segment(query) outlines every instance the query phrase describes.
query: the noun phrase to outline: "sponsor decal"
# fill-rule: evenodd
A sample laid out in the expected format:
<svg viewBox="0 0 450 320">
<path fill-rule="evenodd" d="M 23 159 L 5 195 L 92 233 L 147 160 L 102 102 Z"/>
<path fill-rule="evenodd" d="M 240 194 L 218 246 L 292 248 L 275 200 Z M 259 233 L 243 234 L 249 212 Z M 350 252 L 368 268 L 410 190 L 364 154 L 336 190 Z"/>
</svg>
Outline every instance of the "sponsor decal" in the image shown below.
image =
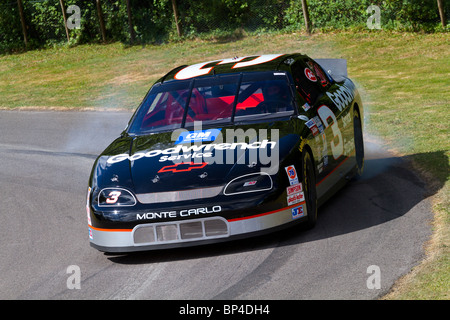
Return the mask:
<svg viewBox="0 0 450 320">
<path fill-rule="evenodd" d="M 325 168 L 328 164 L 328 152 L 327 141 L 325 133 L 321 134 L 323 146 L 322 152 L 323 166 Z"/>
<path fill-rule="evenodd" d="M 311 119 L 305 123 L 306 125 L 311 131 L 314 137 L 315 137 L 319 134 L 319 130 L 313 117 L 312 119 Z"/>
<path fill-rule="evenodd" d="M 288 65 L 292 65 L 295 61 L 295 59 L 289 58 L 285 60 L 284 63 Z"/>
<path fill-rule="evenodd" d="M 343 128 L 345 128 L 350 124 L 351 124 L 352 121 L 351 116 L 349 111 L 345 116 L 342 117 Z"/>
<path fill-rule="evenodd" d="M 299 182 L 298 184 L 292 185 L 286 188 L 288 196 L 296 193 L 301 192 L 303 191 L 301 182 L 300 184 Z"/>
<path fill-rule="evenodd" d="M 317 165 L 317 169 L 319 174 L 323 171 L 323 162 L 322 162 Z"/>
<path fill-rule="evenodd" d="M 317 79 L 313 72 L 308 68 L 305 68 L 304 71 L 305 75 L 310 81 L 315 82 L 317 81 Z"/>
<path fill-rule="evenodd" d="M 350 87 L 348 87 L 345 85 L 340 85 L 336 84 L 338 88 L 334 93 L 326 92 L 328 96 L 333 102 L 339 110 L 340 111 L 341 111 L 352 101 L 354 97 L 353 92 L 353 85 L 351 84 L 346 84 Z"/>
<path fill-rule="evenodd" d="M 107 159 L 107 164 L 113 164 L 127 160 L 132 161 L 136 161 L 143 158 L 150 158 L 160 156 L 159 162 L 170 161 L 191 161 L 195 158 L 212 157 L 212 150 L 233 150 L 237 149 L 241 150 L 252 149 L 264 149 L 270 146 L 270 149 L 274 149 L 277 143 L 277 142 L 264 139 L 264 140 L 251 143 L 242 142 L 228 143 L 222 143 L 214 144 L 216 143 L 189 146 L 178 144 L 180 145 L 163 150 L 151 150 L 147 152 L 138 152 L 132 155 L 126 154 L 120 154 L 112 156 Z M 182 152 L 182 154 L 178 153 Z"/>
<path fill-rule="evenodd" d="M 183 132 L 179 135 L 178 139 L 175 142 L 175 144 L 186 143 L 191 143 L 209 141 L 214 141 L 219 134 L 221 133 L 221 129 L 208 129 L 206 130 L 199 130 L 195 131 Z"/>
<path fill-rule="evenodd" d="M 305 216 L 304 215 L 303 205 L 300 205 L 300 206 L 292 208 L 291 210 L 292 212 L 292 218 L 295 219 Z"/>
<path fill-rule="evenodd" d="M 204 162 L 200 163 L 195 163 L 191 162 L 189 163 L 179 163 L 172 165 L 166 166 L 162 168 L 158 171 L 158 173 L 165 172 L 174 172 L 172 173 L 181 172 L 188 172 L 195 169 L 201 169 L 205 167 L 208 163 Z"/>
<path fill-rule="evenodd" d="M 250 186 L 252 186 L 256 184 L 258 182 L 256 181 L 248 181 L 246 182 L 245 182 L 243 186 L 245 187 Z"/>
<path fill-rule="evenodd" d="M 136 220 L 166 219 L 169 218 L 186 217 L 200 215 L 204 214 L 217 213 L 223 211 L 220 205 L 209 207 L 202 207 L 198 208 L 186 209 L 178 211 L 172 210 L 173 211 L 150 212 L 140 214 L 136 214 Z"/>
<path fill-rule="evenodd" d="M 313 119 L 311 119 L 304 124 L 309 128 L 313 127 L 314 125 L 315 127 L 315 123 Z"/>
<path fill-rule="evenodd" d="M 323 158 L 323 167 L 329 166 L 328 165 L 328 155 L 324 155 Z"/>
<path fill-rule="evenodd" d="M 301 136 L 301 141 L 299 147 L 299 151 L 302 151 L 307 142 L 307 140 L 302 138 Z"/>
<path fill-rule="evenodd" d="M 308 111 L 311 107 L 308 103 L 306 103 L 301 107 L 305 110 L 303 111 Z"/>
<path fill-rule="evenodd" d="M 322 122 L 318 116 L 315 116 L 313 119 L 318 129 L 319 133 L 321 133 L 321 135 L 324 131 L 324 127 Z"/>
<path fill-rule="evenodd" d="M 347 141 L 344 140 L 344 154 L 345 156 L 349 156 L 353 151 L 355 147 L 354 140 L 353 138 L 352 138 Z"/>
<path fill-rule="evenodd" d="M 295 165 L 290 165 L 292 166 L 285 167 L 285 169 L 287 173 L 289 179 L 290 185 L 294 185 L 299 184 L 299 182 L 296 170 L 294 166 Z"/>
<path fill-rule="evenodd" d="M 287 197 L 287 200 L 288 206 L 299 203 L 305 201 L 304 194 L 303 192 L 297 192 L 299 193 L 292 194 Z"/>
</svg>

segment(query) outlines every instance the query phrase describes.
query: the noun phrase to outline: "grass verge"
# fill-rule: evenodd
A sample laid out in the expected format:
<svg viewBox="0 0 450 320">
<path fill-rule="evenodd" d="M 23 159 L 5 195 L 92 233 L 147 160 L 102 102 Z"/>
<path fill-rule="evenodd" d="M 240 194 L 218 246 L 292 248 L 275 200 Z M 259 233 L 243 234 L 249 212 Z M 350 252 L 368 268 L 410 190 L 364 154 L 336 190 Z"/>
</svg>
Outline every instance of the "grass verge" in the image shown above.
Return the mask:
<svg viewBox="0 0 450 320">
<path fill-rule="evenodd" d="M 30 108 L 81 109 L 135 109 L 152 83 L 171 69 L 179 65 L 228 57 L 267 53 L 302 52 L 314 58 L 344 58 L 348 60 L 349 76 L 358 83 L 365 103 L 366 128 L 370 133 L 381 137 L 392 148 L 401 155 L 407 155 L 417 169 L 429 183 L 435 217 L 433 224 L 434 233 L 426 247 L 427 258 L 407 275 L 403 277 L 385 299 L 449 299 L 450 270 L 449 265 L 450 250 L 449 155 L 450 92 L 449 88 L 450 70 L 449 40 L 448 33 L 426 34 L 399 33 L 377 31 L 373 32 L 316 34 L 312 36 L 297 34 L 258 35 L 229 41 L 199 40 L 166 44 L 160 46 L 126 47 L 118 43 L 103 45 L 86 45 L 69 48 L 64 47 L 26 52 L 22 54 L 0 56 L 0 109 Z"/>
</svg>

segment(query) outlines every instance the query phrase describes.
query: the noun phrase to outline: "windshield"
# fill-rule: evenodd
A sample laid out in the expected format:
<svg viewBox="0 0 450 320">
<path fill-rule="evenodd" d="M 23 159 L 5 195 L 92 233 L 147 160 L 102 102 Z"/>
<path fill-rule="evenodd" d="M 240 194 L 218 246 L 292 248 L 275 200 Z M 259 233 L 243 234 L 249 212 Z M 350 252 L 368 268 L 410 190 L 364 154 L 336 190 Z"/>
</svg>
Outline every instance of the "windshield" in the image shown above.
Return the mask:
<svg viewBox="0 0 450 320">
<path fill-rule="evenodd" d="M 201 121 L 209 125 L 229 123 L 236 121 L 254 120 L 259 117 L 277 116 L 294 110 L 286 74 L 281 72 L 257 72 L 242 74 L 220 75 L 189 80 L 164 83 L 153 87 L 145 98 L 131 124 L 128 132 L 134 134 L 165 130 L 173 130 L 178 128 L 192 126 L 195 121 Z"/>
</svg>

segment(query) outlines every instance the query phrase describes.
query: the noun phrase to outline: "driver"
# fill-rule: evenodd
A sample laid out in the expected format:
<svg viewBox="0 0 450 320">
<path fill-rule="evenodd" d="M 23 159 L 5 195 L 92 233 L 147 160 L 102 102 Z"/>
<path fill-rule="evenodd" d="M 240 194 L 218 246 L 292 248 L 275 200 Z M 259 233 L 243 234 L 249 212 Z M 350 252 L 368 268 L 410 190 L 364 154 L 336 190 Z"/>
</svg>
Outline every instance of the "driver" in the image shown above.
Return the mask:
<svg viewBox="0 0 450 320">
<path fill-rule="evenodd" d="M 286 87 L 281 85 L 275 81 L 271 81 L 266 83 L 264 87 L 262 88 L 264 100 L 264 105 L 268 113 L 274 113 L 280 111 L 284 111 L 286 108 L 287 96 L 287 92 Z"/>
</svg>

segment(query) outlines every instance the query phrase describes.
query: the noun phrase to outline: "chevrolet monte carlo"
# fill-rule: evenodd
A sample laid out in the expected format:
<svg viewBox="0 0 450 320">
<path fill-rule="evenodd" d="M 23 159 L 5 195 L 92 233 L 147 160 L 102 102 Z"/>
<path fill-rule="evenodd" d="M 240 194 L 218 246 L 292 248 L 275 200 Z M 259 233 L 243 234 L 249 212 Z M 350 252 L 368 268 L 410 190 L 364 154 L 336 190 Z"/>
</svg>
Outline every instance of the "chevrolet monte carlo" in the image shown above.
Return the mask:
<svg viewBox="0 0 450 320">
<path fill-rule="evenodd" d="M 347 76 L 346 61 L 339 59 L 312 59 L 302 54 L 266 54 L 268 55 L 237 57 L 181 66 L 170 71 L 152 86 L 120 136 L 108 146 L 96 160 L 90 176 L 86 205 L 90 245 L 103 252 L 126 252 L 198 245 L 258 235 L 301 223 L 308 229 L 316 225 L 318 208 L 351 178 L 362 174 L 364 162 L 363 131 L 363 105 L 355 85 Z"/>
</svg>

